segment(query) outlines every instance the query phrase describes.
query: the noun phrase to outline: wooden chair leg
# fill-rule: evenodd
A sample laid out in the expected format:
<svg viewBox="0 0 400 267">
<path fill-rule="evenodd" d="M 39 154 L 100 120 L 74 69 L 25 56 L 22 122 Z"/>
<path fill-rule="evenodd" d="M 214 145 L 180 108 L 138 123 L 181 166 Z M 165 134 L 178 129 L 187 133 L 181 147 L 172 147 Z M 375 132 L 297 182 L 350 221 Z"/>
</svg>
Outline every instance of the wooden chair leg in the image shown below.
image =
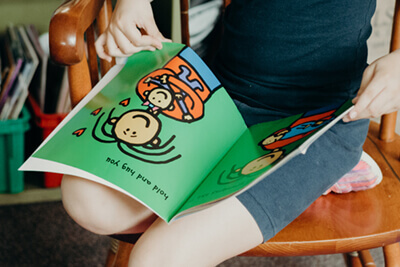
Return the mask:
<svg viewBox="0 0 400 267">
<path fill-rule="evenodd" d="M 107 257 L 105 267 L 113 267 L 114 265 L 115 260 L 118 249 L 119 244 L 119 240 L 112 238 L 110 240 L 110 246 Z"/>
<path fill-rule="evenodd" d="M 343 254 L 344 260 L 345 258 L 346 266 L 349 267 L 362 267 L 362 263 L 357 252 L 350 252 L 352 253 L 347 253 Z"/>
<path fill-rule="evenodd" d="M 360 260 L 361 260 L 362 266 L 375 267 L 376 267 L 376 265 L 373 259 L 372 255 L 371 255 L 369 250 L 363 250 L 358 252 Z"/>
<path fill-rule="evenodd" d="M 128 265 L 130 253 L 133 247 L 133 244 L 128 243 L 121 241 L 119 241 L 118 249 L 116 254 L 115 256 L 114 265 L 111 267 L 127 267 Z"/>
<path fill-rule="evenodd" d="M 385 264 L 386 267 L 400 267 L 400 247 L 399 243 L 393 243 L 395 244 L 388 245 L 383 247 L 383 252 L 384 256 Z"/>
</svg>

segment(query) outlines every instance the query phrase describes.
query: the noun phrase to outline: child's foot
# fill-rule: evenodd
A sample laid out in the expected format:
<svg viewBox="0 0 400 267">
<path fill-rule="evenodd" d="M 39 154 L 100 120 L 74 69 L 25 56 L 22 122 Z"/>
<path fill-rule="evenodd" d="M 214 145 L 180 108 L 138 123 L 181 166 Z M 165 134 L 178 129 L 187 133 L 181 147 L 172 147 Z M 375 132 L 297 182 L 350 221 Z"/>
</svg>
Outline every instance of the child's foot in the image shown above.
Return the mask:
<svg viewBox="0 0 400 267">
<path fill-rule="evenodd" d="M 369 189 L 374 187 L 379 184 L 382 180 L 382 173 L 379 167 L 376 163 L 367 153 L 363 152 L 360 161 L 351 171 L 346 174 L 337 182 L 329 189 L 323 194 L 326 195 L 331 192 L 338 193 L 347 193 L 353 191 L 359 191 Z"/>
</svg>

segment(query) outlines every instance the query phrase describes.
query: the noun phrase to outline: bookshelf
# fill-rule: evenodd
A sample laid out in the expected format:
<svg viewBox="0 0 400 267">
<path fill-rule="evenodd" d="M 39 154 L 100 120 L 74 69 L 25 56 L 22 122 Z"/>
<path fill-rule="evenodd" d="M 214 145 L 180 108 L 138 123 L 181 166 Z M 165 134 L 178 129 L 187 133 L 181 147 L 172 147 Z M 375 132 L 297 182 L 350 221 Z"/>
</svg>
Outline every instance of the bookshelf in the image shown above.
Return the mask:
<svg viewBox="0 0 400 267">
<path fill-rule="evenodd" d="M 11 23 L 15 25 L 24 25 L 33 24 L 41 34 L 48 31 L 49 21 L 54 11 L 64 0 L 2 0 L 0 4 L 0 35 L 5 36 L 7 26 Z M 14 194 L 4 193 L 0 194 L 0 205 L 11 205 L 49 201 L 56 201 L 61 199 L 60 188 L 45 188 L 39 185 L 38 182 L 40 175 L 36 174 L 30 174 L 25 176 L 25 189 L 20 193 Z"/>
</svg>

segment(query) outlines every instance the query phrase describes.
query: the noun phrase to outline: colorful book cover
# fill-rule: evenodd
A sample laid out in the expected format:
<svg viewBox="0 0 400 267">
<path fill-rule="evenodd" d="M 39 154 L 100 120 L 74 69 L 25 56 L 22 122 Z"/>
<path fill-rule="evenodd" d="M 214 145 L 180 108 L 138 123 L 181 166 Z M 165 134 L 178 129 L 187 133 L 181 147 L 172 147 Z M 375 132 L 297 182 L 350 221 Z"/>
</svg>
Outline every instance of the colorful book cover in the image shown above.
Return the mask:
<svg viewBox="0 0 400 267">
<path fill-rule="evenodd" d="M 295 155 L 304 151 L 315 138 L 339 119 L 350 106 L 349 102 L 277 121 L 259 124 L 248 129 L 235 105 L 223 87 L 201 59 L 189 48 L 179 44 L 165 43 L 163 49 L 155 52 L 141 52 L 130 57 L 125 64 L 115 66 L 73 110 L 23 165 L 20 169 L 65 173 L 78 176 L 107 185 L 134 198 L 148 207 L 168 222 L 188 213 L 201 209 L 238 193 L 252 185 Z"/>
</svg>

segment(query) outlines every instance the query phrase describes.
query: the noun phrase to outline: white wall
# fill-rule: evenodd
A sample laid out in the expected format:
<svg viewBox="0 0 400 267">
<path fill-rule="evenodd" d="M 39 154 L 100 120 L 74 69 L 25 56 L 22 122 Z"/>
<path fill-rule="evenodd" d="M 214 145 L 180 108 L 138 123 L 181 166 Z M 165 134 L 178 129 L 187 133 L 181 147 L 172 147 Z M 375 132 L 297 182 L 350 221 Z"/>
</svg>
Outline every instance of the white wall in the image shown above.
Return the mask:
<svg viewBox="0 0 400 267">
<path fill-rule="evenodd" d="M 390 42 L 390 38 L 392 26 L 392 20 L 394 8 L 394 0 L 377 0 L 377 6 L 375 14 L 372 19 L 372 23 L 373 31 L 371 36 L 368 42 L 369 52 L 369 56 L 368 61 L 371 62 L 377 58 L 388 53 L 389 49 Z"/>
<path fill-rule="evenodd" d="M 391 32 L 392 28 L 393 14 L 394 10 L 395 0 L 377 0 L 377 8 L 374 16 L 372 19 L 372 25 L 373 29 L 372 34 L 368 42 L 369 53 L 368 58 L 368 62 L 370 63 L 381 56 L 385 55 L 389 52 Z M 396 132 L 400 135 L 400 115 L 398 111 L 397 119 Z M 379 122 L 379 119 L 374 120 Z"/>
</svg>

